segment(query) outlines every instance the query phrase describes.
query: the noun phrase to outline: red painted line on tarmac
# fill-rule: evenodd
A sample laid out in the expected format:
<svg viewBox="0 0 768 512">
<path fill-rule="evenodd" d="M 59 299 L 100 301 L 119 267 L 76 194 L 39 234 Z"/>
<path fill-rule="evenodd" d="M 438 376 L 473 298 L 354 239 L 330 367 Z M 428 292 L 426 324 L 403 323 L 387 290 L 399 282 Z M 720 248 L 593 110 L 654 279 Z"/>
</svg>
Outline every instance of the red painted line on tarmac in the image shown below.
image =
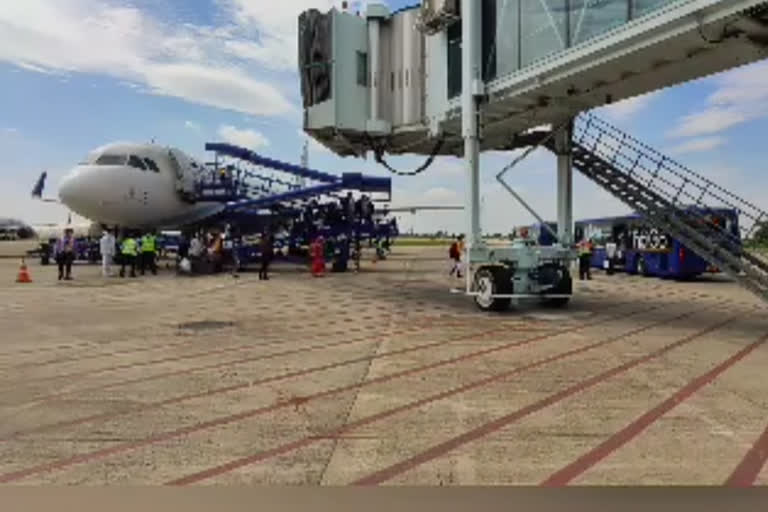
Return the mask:
<svg viewBox="0 0 768 512">
<path fill-rule="evenodd" d="M 262 354 L 239 359 L 178 370 L 142 377 L 113 382 L 107 384 L 94 386 L 48 395 L 25 402 L 11 404 L 16 406 L 50 402 L 65 397 L 95 391 L 102 391 L 117 387 L 163 379 L 175 376 L 194 373 L 200 371 L 222 368 L 255 361 L 265 360 L 319 350 L 334 348 L 370 341 L 368 336 L 367 336 L 325 344 L 321 344 L 298 348 L 270 354 Z M 428 323 L 420 326 L 405 328 L 400 334 L 410 334 L 424 330 L 434 326 Z M 283 343 L 280 340 L 261 345 L 253 346 L 254 349 Z M 6 439 L 2 438 L 0 442 Z"/>
<path fill-rule="evenodd" d="M 624 318 L 660 308 L 658 305 L 633 313 L 622 313 L 597 321 L 586 322 L 579 326 L 561 330 L 553 334 L 535 336 L 521 341 L 469 353 L 463 355 L 361 382 L 313 394 L 305 397 L 279 402 L 275 404 L 211 420 L 175 430 L 159 434 L 140 440 L 122 444 L 8 473 L 0 474 L 0 483 L 6 483 L 22 479 L 35 474 L 63 469 L 72 465 L 89 462 L 101 458 L 151 445 L 185 435 L 247 419 L 255 416 L 316 399 L 334 395 L 367 386 L 421 373 L 436 368 L 453 364 L 508 349 L 518 347 L 608 322 L 617 318 Z M 168 403 L 183 401 L 177 398 L 155 403 L 151 407 L 160 407 Z M 215 392 L 207 392 L 184 397 L 183 399 L 211 396 Z M 472 335 L 456 337 L 456 340 L 471 339 Z M 306 375 L 308 371 L 296 372 L 294 376 Z M 125 412 L 131 414 L 147 407 Z M 223 388 L 215 393 L 227 391 L 230 389 Z"/>
<path fill-rule="evenodd" d="M 434 446 L 418 454 L 355 481 L 351 485 L 377 485 L 393 478 L 431 460 L 441 457 L 457 448 L 486 436 L 504 428 L 534 413 L 547 408 L 588 389 L 604 382 L 633 368 L 689 343 L 733 321 L 741 315 L 737 315 L 678 340 L 642 357 L 637 358 L 600 374 L 579 382 L 567 388 L 509 414 Z"/>
<path fill-rule="evenodd" d="M 453 342 L 450 340 L 443 340 L 426 344 L 338 362 L 291 372 L 275 376 L 220 388 L 216 388 L 200 393 L 183 395 L 161 401 L 147 403 L 127 410 L 116 412 L 100 413 L 89 416 L 43 425 L 29 429 L 14 432 L 2 438 L 0 442 L 6 442 L 22 436 L 49 431 L 96 421 L 103 421 L 124 415 L 158 408 L 198 398 L 206 397 L 288 379 L 305 376 L 314 373 L 348 365 L 431 348 Z M 210 368 L 230 366 L 256 360 L 262 360 L 284 355 L 305 352 L 309 347 L 286 352 L 259 356 L 202 367 L 175 371 L 157 376 L 151 376 L 135 379 L 117 384 L 144 382 L 152 380 L 156 377 L 164 378 L 170 375 L 177 375 Z M 323 349 L 370 340 L 365 337 L 331 344 L 324 345 Z M 97 390 L 102 390 L 116 386 L 112 384 L 62 394 L 68 395 Z M 400 334 L 405 334 L 422 331 L 432 326 L 426 324 L 420 327 L 413 327 Z M 57 395 L 44 400 L 49 401 L 61 395 Z M 465 339 L 468 335 L 462 335 L 459 340 Z"/>
<path fill-rule="evenodd" d="M 751 448 L 740 462 L 726 481 L 724 485 L 730 487 L 750 487 L 754 485 L 768 459 L 768 426 L 755 442 Z"/>
<path fill-rule="evenodd" d="M 59 357 L 45 361 L 38 362 L 32 361 L 12 366 L 4 367 L 3 370 L 18 370 L 33 367 L 38 368 L 51 365 L 65 363 L 79 363 L 88 360 L 126 355 L 132 355 L 147 352 L 165 350 L 187 345 L 190 345 L 190 341 L 186 339 L 185 340 L 158 346 L 142 347 L 115 350 L 111 352 L 91 354 L 79 357 L 77 356 L 71 356 Z M 89 346 L 94 348 L 95 343 Z M 262 347 L 267 345 L 258 345 Z M 59 378 L 57 376 L 50 378 Z"/>
<path fill-rule="evenodd" d="M 636 437 L 665 414 L 694 395 L 697 391 L 710 384 L 719 376 L 766 342 L 768 335 L 764 335 L 759 339 L 738 352 L 715 367 L 691 381 L 663 402 L 647 412 L 600 444 L 563 468 L 554 473 L 542 482 L 540 486 L 564 486 L 613 453 L 618 449 Z"/>
<path fill-rule="evenodd" d="M 46 382 L 51 380 L 68 379 L 78 377 L 86 377 L 116 371 L 173 362 L 199 358 L 231 352 L 237 352 L 267 346 L 278 344 L 280 341 L 259 345 L 245 344 L 229 347 L 220 348 L 197 353 L 181 355 L 146 361 L 141 361 L 103 368 L 88 370 L 66 374 L 62 374 L 39 378 L 28 379 L 27 382 L 34 383 Z M 386 320 L 392 317 L 390 315 L 385 315 Z M 80 361 L 76 359 L 72 362 Z M 91 356 L 86 356 L 86 359 Z"/>
<path fill-rule="evenodd" d="M 662 324 L 677 320 L 694 314 L 690 312 L 665 320 L 656 322 L 598 342 L 542 359 L 533 362 L 496 375 L 472 382 L 456 388 L 449 389 L 413 402 L 360 419 L 319 436 L 311 436 L 262 452 L 245 457 L 174 480 L 165 485 L 188 485 L 220 475 L 263 460 L 301 448 L 319 440 L 347 437 L 346 433 L 353 430 L 387 418 L 406 411 L 410 410 L 469 391 L 485 387 L 529 370 L 533 369 L 613 343 L 630 336 L 649 330 Z"/>
</svg>

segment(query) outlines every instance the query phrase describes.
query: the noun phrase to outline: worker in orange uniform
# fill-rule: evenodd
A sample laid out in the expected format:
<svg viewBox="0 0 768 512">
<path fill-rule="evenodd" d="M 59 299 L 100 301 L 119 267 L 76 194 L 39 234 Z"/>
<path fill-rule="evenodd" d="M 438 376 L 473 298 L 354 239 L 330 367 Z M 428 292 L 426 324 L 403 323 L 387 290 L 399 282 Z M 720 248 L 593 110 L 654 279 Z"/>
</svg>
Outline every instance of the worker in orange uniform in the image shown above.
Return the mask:
<svg viewBox="0 0 768 512">
<path fill-rule="evenodd" d="M 312 274 L 316 277 L 322 276 L 325 272 L 325 245 L 323 237 L 319 236 L 312 244 L 310 248 L 312 260 Z"/>
</svg>

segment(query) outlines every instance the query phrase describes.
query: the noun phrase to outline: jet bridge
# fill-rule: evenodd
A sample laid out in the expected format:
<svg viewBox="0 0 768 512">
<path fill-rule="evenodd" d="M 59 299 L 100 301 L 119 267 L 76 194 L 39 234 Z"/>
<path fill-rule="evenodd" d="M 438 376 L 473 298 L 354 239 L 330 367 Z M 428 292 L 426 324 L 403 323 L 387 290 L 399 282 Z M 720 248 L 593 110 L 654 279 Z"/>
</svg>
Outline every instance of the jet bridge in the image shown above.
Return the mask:
<svg viewBox="0 0 768 512">
<path fill-rule="evenodd" d="M 540 125 L 557 123 L 580 112 L 764 59 L 768 34 L 765 16 L 766 0 L 477 0 L 479 37 L 471 94 L 480 101 L 478 116 L 482 150 L 507 150 L 512 136 Z M 300 80 L 304 106 L 304 131 L 340 156 L 362 156 L 371 150 L 378 154 L 462 155 L 462 14 L 459 0 L 424 0 L 422 4 L 392 12 L 379 2 L 369 2 L 365 18 L 335 9 L 325 13 L 309 9 L 299 17 Z"/>
</svg>

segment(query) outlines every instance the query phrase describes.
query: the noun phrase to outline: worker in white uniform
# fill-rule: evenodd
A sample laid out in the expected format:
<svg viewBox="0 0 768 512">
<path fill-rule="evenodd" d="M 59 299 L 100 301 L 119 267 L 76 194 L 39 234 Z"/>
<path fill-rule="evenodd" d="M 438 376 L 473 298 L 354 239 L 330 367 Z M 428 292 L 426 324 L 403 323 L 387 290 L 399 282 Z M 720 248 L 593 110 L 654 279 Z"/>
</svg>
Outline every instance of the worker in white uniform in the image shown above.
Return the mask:
<svg viewBox="0 0 768 512">
<path fill-rule="evenodd" d="M 104 277 L 111 277 L 113 276 L 111 268 L 116 250 L 116 244 L 114 235 L 107 229 L 104 229 L 100 242 L 100 252 L 102 260 L 102 273 Z"/>
<path fill-rule="evenodd" d="M 607 262 L 606 270 L 608 275 L 612 275 L 614 272 L 614 266 L 616 261 L 617 249 L 617 244 L 611 239 L 609 239 L 606 244 L 606 264 Z"/>
</svg>

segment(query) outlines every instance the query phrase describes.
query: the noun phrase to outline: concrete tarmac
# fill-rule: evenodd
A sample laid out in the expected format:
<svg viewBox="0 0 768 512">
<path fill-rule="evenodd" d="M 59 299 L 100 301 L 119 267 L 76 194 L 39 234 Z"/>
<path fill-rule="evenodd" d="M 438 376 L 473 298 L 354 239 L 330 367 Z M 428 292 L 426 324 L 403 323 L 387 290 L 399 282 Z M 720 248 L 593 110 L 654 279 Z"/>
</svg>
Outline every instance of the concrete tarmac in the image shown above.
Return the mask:
<svg viewBox="0 0 768 512">
<path fill-rule="evenodd" d="M 596 272 L 593 281 L 576 282 L 576 296 L 564 310 L 523 303 L 502 314 L 479 313 L 469 298 L 448 291 L 457 281 L 448 277 L 444 248 L 396 248 L 387 262 L 364 263 L 362 272 L 312 278 L 306 269 L 277 266 L 270 281 L 259 281 L 256 273 L 179 278 L 170 270 L 135 279 L 101 278 L 99 266 L 75 265 L 73 282 L 57 282 L 55 268 L 29 261 L 33 284 L 15 284 L 18 261 L 0 259 L 0 483 L 16 485 L 246 485 L 269 484 L 324 485 L 500 485 L 671 484 L 768 485 L 768 380 L 768 308 L 729 280 L 714 276 L 687 283 Z"/>
</svg>

